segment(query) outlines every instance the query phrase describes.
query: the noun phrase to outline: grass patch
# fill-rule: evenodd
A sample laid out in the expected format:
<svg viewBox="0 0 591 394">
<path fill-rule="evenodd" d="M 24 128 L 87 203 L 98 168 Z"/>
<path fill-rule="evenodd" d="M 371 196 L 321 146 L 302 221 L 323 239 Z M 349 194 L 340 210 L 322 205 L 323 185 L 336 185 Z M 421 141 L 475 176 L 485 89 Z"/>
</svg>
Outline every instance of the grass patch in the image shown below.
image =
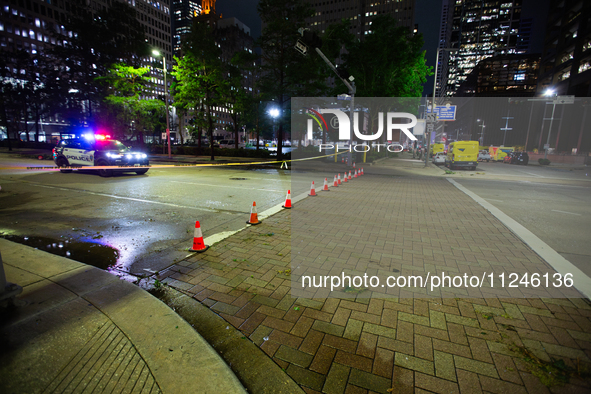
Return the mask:
<svg viewBox="0 0 591 394">
<path fill-rule="evenodd" d="M 523 360 L 527 363 L 528 367 L 533 375 L 538 377 L 543 384 L 548 387 L 557 386 L 562 386 L 569 383 L 571 377 L 589 378 L 591 375 L 588 371 L 588 366 L 581 363 L 579 359 L 576 360 L 576 365 L 574 368 L 566 364 L 564 360 L 552 358 L 550 362 L 543 360 L 539 358 L 525 347 L 515 345 L 510 349 L 521 355 Z"/>
</svg>

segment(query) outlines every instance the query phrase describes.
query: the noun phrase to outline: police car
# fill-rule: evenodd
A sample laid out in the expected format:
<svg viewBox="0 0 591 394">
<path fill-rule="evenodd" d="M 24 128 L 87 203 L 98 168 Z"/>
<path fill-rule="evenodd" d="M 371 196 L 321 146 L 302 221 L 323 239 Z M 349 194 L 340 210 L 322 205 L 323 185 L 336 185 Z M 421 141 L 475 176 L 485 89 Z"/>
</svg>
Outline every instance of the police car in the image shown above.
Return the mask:
<svg viewBox="0 0 591 394">
<path fill-rule="evenodd" d="M 121 142 L 104 135 L 84 135 L 81 137 L 61 140 L 53 150 L 53 158 L 56 166 L 61 167 L 109 166 L 117 166 L 116 168 L 102 169 L 98 170 L 99 175 L 105 177 L 111 176 L 114 171 L 119 172 L 134 172 L 139 175 L 144 174 L 148 171 L 148 168 L 135 168 L 138 167 L 147 167 L 149 164 L 148 158 L 145 153 L 133 151 Z M 64 169 L 60 172 L 71 172 L 71 169 Z"/>
</svg>

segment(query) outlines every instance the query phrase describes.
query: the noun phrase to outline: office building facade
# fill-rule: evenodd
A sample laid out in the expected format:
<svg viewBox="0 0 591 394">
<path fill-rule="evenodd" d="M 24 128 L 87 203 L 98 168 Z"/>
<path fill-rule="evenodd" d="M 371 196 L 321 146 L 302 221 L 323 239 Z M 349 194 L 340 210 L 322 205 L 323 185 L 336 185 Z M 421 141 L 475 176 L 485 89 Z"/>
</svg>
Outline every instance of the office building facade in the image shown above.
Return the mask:
<svg viewBox="0 0 591 394">
<path fill-rule="evenodd" d="M 573 95 L 581 97 L 591 97 L 591 1 L 585 0 L 552 0 L 548 17 L 538 90 L 539 94 L 543 94 L 548 88 L 552 88 L 559 95 Z"/>
<path fill-rule="evenodd" d="M 447 64 L 447 71 L 438 73 L 437 96 L 455 96 L 461 84 L 481 60 L 498 55 L 503 55 L 523 53 L 523 42 L 519 38 L 521 18 L 521 0 L 444 0 L 440 36 L 439 48 L 451 48 L 456 49 L 440 57 Z"/>
</svg>

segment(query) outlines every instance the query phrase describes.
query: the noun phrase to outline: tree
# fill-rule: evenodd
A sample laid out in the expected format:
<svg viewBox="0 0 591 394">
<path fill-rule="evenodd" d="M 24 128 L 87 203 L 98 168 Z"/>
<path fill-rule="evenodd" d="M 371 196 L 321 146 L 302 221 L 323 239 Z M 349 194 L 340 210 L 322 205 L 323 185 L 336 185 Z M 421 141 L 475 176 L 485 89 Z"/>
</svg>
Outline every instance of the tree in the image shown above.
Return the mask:
<svg viewBox="0 0 591 394">
<path fill-rule="evenodd" d="M 246 113 L 252 101 L 253 93 L 247 93 L 243 86 L 244 72 L 252 71 L 254 62 L 254 56 L 247 52 L 243 51 L 235 54 L 230 63 L 226 65 L 227 79 L 227 88 L 224 93 L 224 100 L 228 108 L 232 121 L 231 130 L 234 134 L 235 148 L 238 149 L 239 145 L 239 132 L 241 127 L 246 121 Z"/>
<path fill-rule="evenodd" d="M 365 35 L 361 41 L 351 40 L 346 46 L 346 52 L 343 56 L 347 70 L 354 76 L 357 89 L 356 95 L 360 97 L 421 97 L 423 85 L 428 75 L 432 75 L 424 57 L 425 51 L 421 51 L 423 44 L 423 39 L 421 34 L 412 35 L 407 27 L 396 26 L 396 20 L 388 15 L 382 15 L 373 19 L 370 33 Z"/>
<path fill-rule="evenodd" d="M 432 74 L 430 68 L 426 66 L 425 51 L 422 51 L 423 39 L 421 34 L 412 35 L 408 28 L 396 25 L 396 20 L 389 15 L 382 15 L 373 19 L 370 31 L 359 41 L 349 32 L 350 21 L 345 21 L 329 26 L 323 39 L 323 52 L 336 63 L 342 61 L 344 67 L 355 79 L 357 97 L 375 98 L 368 101 L 374 109 L 369 120 L 369 130 L 375 130 L 378 113 L 395 110 L 399 112 L 415 112 L 419 104 L 419 98 L 422 94 L 423 86 L 427 76 Z M 331 95 L 344 92 L 342 84 L 337 83 Z M 384 101 L 378 98 L 396 97 L 401 99 Z M 396 108 L 389 107 L 394 101 Z"/>
<path fill-rule="evenodd" d="M 71 16 L 67 23 L 58 31 L 56 39 L 64 45 L 54 45 L 49 56 L 56 60 L 60 60 L 62 71 L 66 74 L 62 81 L 67 81 L 68 93 L 63 102 L 62 113 L 63 117 L 68 118 L 73 122 L 81 124 L 92 121 L 94 115 L 96 103 L 101 103 L 102 99 L 106 94 L 98 83 L 97 77 L 105 76 L 112 65 L 122 62 L 134 66 L 139 66 L 141 59 L 149 54 L 149 48 L 146 42 L 142 26 L 137 19 L 135 9 L 124 3 L 115 1 L 106 9 L 98 12 L 94 17 L 90 11 Z"/>
<path fill-rule="evenodd" d="M 313 15 L 313 10 L 308 4 L 301 0 L 260 0 L 257 8 L 262 21 L 264 28 L 258 42 L 262 52 L 260 87 L 264 96 L 275 102 L 281 112 L 277 120 L 278 124 L 277 137 L 278 142 L 277 151 L 277 159 L 281 159 L 284 128 L 289 123 L 289 117 L 284 115 L 286 103 L 297 93 L 302 94 L 307 91 L 309 92 L 325 79 L 318 79 L 314 67 L 316 61 L 310 57 L 303 58 L 297 56 L 294 47 L 299 35 L 298 29 L 304 27 L 306 18 Z"/>
<path fill-rule="evenodd" d="M 105 128 L 111 128 L 111 133 L 116 135 L 122 140 L 126 130 L 134 136 L 136 140 L 143 144 L 144 138 L 143 132 L 162 126 L 162 120 L 165 115 L 165 104 L 159 100 L 146 100 L 141 98 L 151 83 L 150 78 L 146 76 L 149 72 L 148 67 L 137 68 L 123 64 L 116 64 L 109 69 L 105 77 L 97 77 L 97 81 L 101 83 L 108 94 L 104 100 L 106 107 L 98 121 Z"/>
<path fill-rule="evenodd" d="M 209 141 L 213 142 L 213 131 L 215 120 L 214 107 L 224 105 L 224 93 L 227 89 L 227 83 L 223 77 L 223 67 L 220 57 L 221 52 L 214 40 L 211 30 L 206 24 L 194 23 L 192 31 L 185 41 L 182 46 L 184 54 L 182 58 L 175 57 L 176 62 L 172 74 L 176 79 L 174 91 L 174 100 L 180 102 L 183 108 L 196 110 L 204 116 L 196 117 L 197 126 L 206 126 Z M 211 143 L 211 161 L 215 159 L 214 145 Z"/>
<path fill-rule="evenodd" d="M 29 121 L 33 121 L 35 132 L 35 141 L 39 141 L 40 124 L 41 118 L 55 107 L 57 91 L 63 90 L 61 86 L 58 71 L 51 59 L 46 60 L 39 55 L 34 55 L 24 51 L 5 53 L 0 54 L 1 62 L 0 67 L 2 74 L 0 75 L 1 83 L 0 89 L 2 95 L 0 100 L 1 122 L 7 128 L 10 145 L 10 133 L 17 139 L 19 131 L 25 132 L 28 142 L 31 129 Z M 16 73 L 10 71 L 16 69 Z"/>
</svg>

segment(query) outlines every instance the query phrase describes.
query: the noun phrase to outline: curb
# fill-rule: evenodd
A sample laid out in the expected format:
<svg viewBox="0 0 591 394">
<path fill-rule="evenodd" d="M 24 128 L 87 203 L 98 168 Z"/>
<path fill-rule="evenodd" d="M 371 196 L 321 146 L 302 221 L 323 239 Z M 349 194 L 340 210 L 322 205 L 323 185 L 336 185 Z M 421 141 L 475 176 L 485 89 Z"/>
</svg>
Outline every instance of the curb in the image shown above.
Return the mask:
<svg viewBox="0 0 591 394">
<path fill-rule="evenodd" d="M 36 336 L 35 340 L 21 349 L 20 363 L 0 365 L 0 372 L 19 375 L 17 383 L 31 388 L 29 379 L 40 376 L 52 384 L 66 369 L 56 370 L 61 364 L 63 369 L 72 365 L 72 359 L 42 359 L 35 347 L 46 346 L 49 350 L 64 346 L 83 349 L 88 340 L 75 335 L 66 341 L 58 336 L 79 327 L 84 331 L 94 331 L 94 327 L 90 325 L 85 326 L 78 315 L 73 318 L 67 314 L 68 310 L 84 309 L 87 314 L 94 313 L 113 324 L 127 339 L 148 368 L 162 392 L 210 392 L 245 393 L 245 389 L 230 368 L 203 336 L 163 302 L 139 287 L 97 268 L 27 246 L 0 239 L 5 267 L 13 267 L 6 271 L 16 277 L 16 282 L 28 282 L 19 298 L 24 301 L 22 316 L 17 321 L 3 329 L 7 332 L 21 324 L 28 323 L 29 330 L 18 335 L 35 335 L 35 326 L 44 316 L 53 315 L 55 320 L 43 326 L 50 333 L 49 340 Z M 96 374 L 104 370 L 100 367 L 92 372 Z M 91 365 L 84 368 L 95 368 Z"/>
<path fill-rule="evenodd" d="M 281 394 L 304 393 L 300 386 L 265 353 L 238 330 L 210 309 L 191 297 L 170 287 L 167 286 L 158 290 L 158 298 L 172 309 L 204 337 L 207 342 L 214 348 L 229 366 L 249 392 L 258 393 Z"/>
</svg>

